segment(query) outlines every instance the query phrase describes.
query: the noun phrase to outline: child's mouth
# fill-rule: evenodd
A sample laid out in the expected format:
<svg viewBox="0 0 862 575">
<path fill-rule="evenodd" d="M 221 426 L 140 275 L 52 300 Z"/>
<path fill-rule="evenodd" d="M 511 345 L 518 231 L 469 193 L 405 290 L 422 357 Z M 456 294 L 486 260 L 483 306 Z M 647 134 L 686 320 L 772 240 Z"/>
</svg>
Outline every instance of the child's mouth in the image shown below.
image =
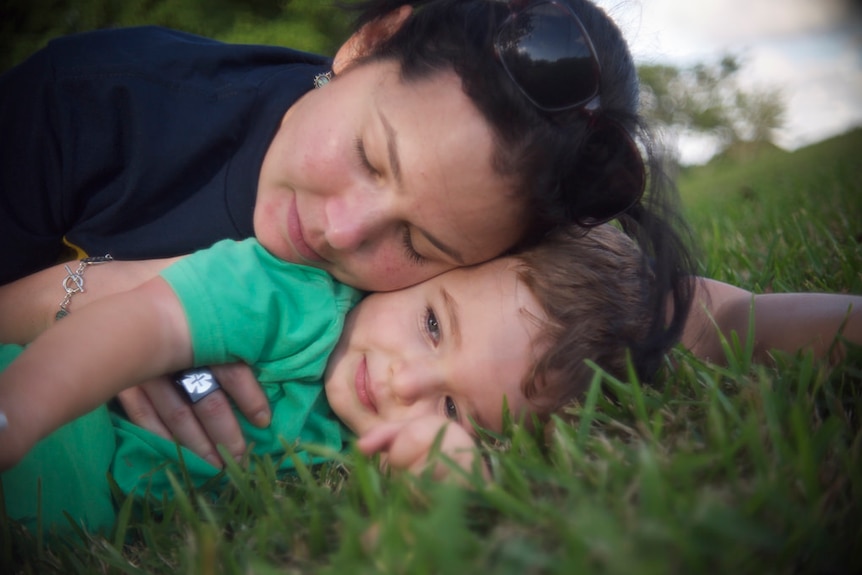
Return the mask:
<svg viewBox="0 0 862 575">
<path fill-rule="evenodd" d="M 370 411 L 376 414 L 377 410 L 372 393 L 369 387 L 369 382 L 366 357 L 363 356 L 357 367 L 354 384 L 359 402 Z"/>
</svg>

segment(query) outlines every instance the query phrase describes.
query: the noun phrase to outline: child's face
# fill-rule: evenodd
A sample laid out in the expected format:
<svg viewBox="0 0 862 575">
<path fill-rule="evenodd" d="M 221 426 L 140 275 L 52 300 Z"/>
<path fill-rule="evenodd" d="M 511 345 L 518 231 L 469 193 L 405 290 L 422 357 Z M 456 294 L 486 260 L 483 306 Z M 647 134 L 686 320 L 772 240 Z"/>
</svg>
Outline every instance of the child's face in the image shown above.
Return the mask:
<svg viewBox="0 0 862 575">
<path fill-rule="evenodd" d="M 517 278 L 511 259 L 501 259 L 472 268 L 454 270 L 407 289 L 395 292 L 371 294 L 347 316 L 345 329 L 326 369 L 325 386 L 328 402 L 343 422 L 360 436 L 379 423 L 405 420 L 429 414 L 439 414 L 457 421 L 471 431 L 470 417 L 483 427 L 499 431 L 502 427 L 502 408 L 504 395 L 513 414 L 522 414 L 529 407 L 520 386 L 539 354 L 533 342 L 540 329 L 535 318 L 544 321 L 546 317 L 532 293 Z"/>
</svg>

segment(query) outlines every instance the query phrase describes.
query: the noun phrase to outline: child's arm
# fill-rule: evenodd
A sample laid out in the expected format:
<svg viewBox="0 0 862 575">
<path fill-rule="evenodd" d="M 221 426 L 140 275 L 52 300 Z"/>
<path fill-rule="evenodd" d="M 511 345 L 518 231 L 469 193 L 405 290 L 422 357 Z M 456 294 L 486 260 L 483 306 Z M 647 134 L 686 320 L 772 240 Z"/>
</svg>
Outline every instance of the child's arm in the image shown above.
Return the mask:
<svg viewBox="0 0 862 575">
<path fill-rule="evenodd" d="M 727 338 L 733 330 L 743 342 L 747 336 L 753 296 L 755 338 L 754 347 L 755 359 L 768 362 L 770 349 L 792 353 L 807 349 L 819 358 L 826 358 L 839 331 L 847 341 L 862 345 L 862 296 L 842 294 L 816 293 L 779 293 L 755 295 L 746 290 L 714 280 L 699 279 L 696 285 L 695 296 L 690 315 L 682 337 L 682 343 L 698 357 L 715 362 L 724 362 L 724 355 L 716 329 L 716 324 Z M 844 351 L 840 344 L 835 349 L 840 355 Z"/>
<path fill-rule="evenodd" d="M 60 426 L 106 402 L 121 390 L 145 380 L 191 366 L 192 356 L 189 328 L 181 305 L 171 288 L 162 278 L 155 278 L 130 291 L 108 297 L 80 309 L 58 321 L 35 340 L 0 376 L 0 411 L 4 411 L 9 424 L 0 434 L 0 469 L 6 469 L 15 463 L 40 439 Z"/>
<path fill-rule="evenodd" d="M 390 422 L 378 425 L 359 438 L 358 448 L 367 455 L 381 452 L 381 465 L 418 474 L 427 468 L 429 455 L 439 432 L 445 428 L 445 432 L 439 447 L 440 453 L 446 455 L 461 467 L 469 472 L 479 456 L 473 437 L 460 425 L 440 416 L 426 416 L 416 419 L 400 422 Z M 441 479 L 451 473 L 451 468 L 442 462 L 438 462 L 433 472 L 434 478 Z M 490 475 L 483 462 L 482 470 L 486 478 Z"/>
<path fill-rule="evenodd" d="M 235 456 L 243 455 L 246 445 L 238 421 L 232 409 L 231 401 L 255 425 L 262 427 L 269 424 L 271 414 L 267 398 L 250 368 L 244 364 L 230 364 L 219 366 L 211 366 L 223 389 L 190 406 L 178 392 L 168 376 L 158 377 L 121 391 L 117 397 L 128 418 L 137 425 L 168 439 L 173 438 L 203 458 L 220 461 L 215 445 L 222 444 Z M 0 342 L 26 345 L 55 323 L 55 316 L 64 292 L 61 285 L 67 273 L 62 263 L 0 287 Z M 69 303 L 70 314 L 65 321 L 91 304 L 111 295 L 132 289 L 157 276 L 162 270 L 181 258 L 177 257 L 153 260 L 131 261 L 114 260 L 109 264 L 87 267 L 85 291 L 76 294 Z M 68 262 L 71 269 L 77 268 L 77 262 Z"/>
</svg>

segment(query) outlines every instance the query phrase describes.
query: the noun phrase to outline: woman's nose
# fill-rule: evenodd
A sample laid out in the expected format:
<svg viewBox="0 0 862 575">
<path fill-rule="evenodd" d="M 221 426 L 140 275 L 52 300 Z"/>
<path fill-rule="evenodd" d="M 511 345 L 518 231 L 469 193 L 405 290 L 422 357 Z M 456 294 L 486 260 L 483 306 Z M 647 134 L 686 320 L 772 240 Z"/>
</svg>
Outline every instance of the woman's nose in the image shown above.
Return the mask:
<svg viewBox="0 0 862 575">
<path fill-rule="evenodd" d="M 384 195 L 371 192 L 354 191 L 328 200 L 326 207 L 327 226 L 325 234 L 326 240 L 333 249 L 343 251 L 354 251 L 370 243 L 384 231 L 387 221 L 391 220 L 390 214 L 391 210 L 386 205 Z"/>
</svg>

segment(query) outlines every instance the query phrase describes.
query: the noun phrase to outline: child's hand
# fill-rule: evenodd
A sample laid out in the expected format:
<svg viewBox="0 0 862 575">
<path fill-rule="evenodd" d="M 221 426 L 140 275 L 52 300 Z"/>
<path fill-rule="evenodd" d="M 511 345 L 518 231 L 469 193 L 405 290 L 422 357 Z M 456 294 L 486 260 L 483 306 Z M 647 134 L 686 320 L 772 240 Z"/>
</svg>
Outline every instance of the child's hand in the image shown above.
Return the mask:
<svg viewBox="0 0 862 575">
<path fill-rule="evenodd" d="M 367 455 L 381 453 L 381 465 L 387 465 L 393 469 L 405 470 L 412 473 L 418 474 L 424 471 L 428 464 L 428 457 L 439 432 L 445 427 L 445 433 L 440 444 L 440 453 L 446 455 L 467 471 L 471 470 L 474 462 L 479 455 L 473 437 L 460 425 L 440 416 L 433 415 L 400 422 L 391 422 L 378 425 L 359 438 L 358 448 Z M 443 462 L 437 462 L 432 475 L 438 479 L 446 476 L 452 469 Z"/>
</svg>

